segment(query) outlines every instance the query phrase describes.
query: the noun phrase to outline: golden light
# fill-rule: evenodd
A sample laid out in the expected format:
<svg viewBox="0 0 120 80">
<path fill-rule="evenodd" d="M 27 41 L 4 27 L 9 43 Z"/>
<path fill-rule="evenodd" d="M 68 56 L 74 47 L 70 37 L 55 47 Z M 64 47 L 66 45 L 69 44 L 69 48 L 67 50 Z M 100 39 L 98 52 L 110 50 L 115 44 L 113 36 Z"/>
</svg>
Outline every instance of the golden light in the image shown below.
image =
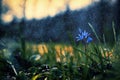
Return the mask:
<svg viewBox="0 0 120 80">
<path fill-rule="evenodd" d="M 11 22 L 13 19 L 13 15 L 9 14 L 4 14 L 6 15 L 2 15 L 2 20 L 6 23 Z"/>
<path fill-rule="evenodd" d="M 26 0 L 26 5 L 23 5 L 23 4 L 25 0 L 3 0 L 3 5 L 7 5 L 9 8 L 9 13 L 10 11 L 9 15 L 11 15 L 15 16 L 19 19 L 21 19 L 23 16 L 24 18 L 23 13 L 24 11 L 23 6 L 25 6 L 25 15 L 26 19 L 33 19 L 33 18 L 37 19 L 41 19 L 46 17 L 49 16 L 53 17 L 54 16 L 59 13 L 64 12 L 66 10 L 66 6 L 69 5 L 70 9 L 73 10 L 80 9 L 89 5 L 92 3 L 92 0 Z M 7 21 L 8 23 L 8 19 L 9 18 L 4 19 L 6 17 L 4 16 L 9 17 L 11 17 L 7 15 L 9 14 L 3 14 L 4 18 L 3 19 L 3 21 Z M 9 20 L 10 22 L 12 19 Z"/>
<path fill-rule="evenodd" d="M 89 5 L 92 3 L 92 0 L 70 0 L 70 1 L 69 5 L 71 10 L 73 10 L 80 9 Z"/>
</svg>

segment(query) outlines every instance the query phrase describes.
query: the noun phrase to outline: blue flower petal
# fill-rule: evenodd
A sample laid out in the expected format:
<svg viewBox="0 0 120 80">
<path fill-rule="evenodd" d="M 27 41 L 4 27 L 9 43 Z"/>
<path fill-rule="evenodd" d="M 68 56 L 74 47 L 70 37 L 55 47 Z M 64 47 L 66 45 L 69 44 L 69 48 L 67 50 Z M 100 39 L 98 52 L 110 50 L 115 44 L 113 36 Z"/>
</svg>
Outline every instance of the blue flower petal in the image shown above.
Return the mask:
<svg viewBox="0 0 120 80">
<path fill-rule="evenodd" d="M 90 43 L 93 39 L 90 37 L 88 37 L 86 43 Z"/>
<path fill-rule="evenodd" d="M 89 35 L 89 33 L 84 30 L 84 32 L 82 32 L 82 34 L 86 39 Z"/>
<path fill-rule="evenodd" d="M 78 42 L 79 41 L 82 40 L 84 37 L 80 35 L 79 34 L 76 38 Z"/>
</svg>

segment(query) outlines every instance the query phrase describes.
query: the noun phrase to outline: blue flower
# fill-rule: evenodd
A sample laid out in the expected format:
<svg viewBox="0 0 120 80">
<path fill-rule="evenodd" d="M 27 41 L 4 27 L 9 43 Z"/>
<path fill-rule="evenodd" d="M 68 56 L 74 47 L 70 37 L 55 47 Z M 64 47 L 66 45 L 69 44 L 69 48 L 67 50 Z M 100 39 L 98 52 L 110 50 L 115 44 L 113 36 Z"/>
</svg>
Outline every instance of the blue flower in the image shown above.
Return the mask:
<svg viewBox="0 0 120 80">
<path fill-rule="evenodd" d="M 91 36 L 90 38 L 90 33 L 89 33 L 84 30 L 83 32 L 80 28 L 79 30 L 79 33 L 77 37 L 76 36 L 77 41 L 83 41 L 85 43 L 89 43 L 93 40 Z"/>
</svg>

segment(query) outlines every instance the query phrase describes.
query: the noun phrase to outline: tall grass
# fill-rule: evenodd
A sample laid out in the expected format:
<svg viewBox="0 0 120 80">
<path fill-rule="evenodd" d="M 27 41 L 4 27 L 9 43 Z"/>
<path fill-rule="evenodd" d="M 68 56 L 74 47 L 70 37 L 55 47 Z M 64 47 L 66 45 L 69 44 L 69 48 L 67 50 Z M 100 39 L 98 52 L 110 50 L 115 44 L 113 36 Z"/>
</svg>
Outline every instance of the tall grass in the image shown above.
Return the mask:
<svg viewBox="0 0 120 80">
<path fill-rule="evenodd" d="M 14 60 L 9 60 L 9 62 L 6 59 L 4 55 L 0 56 L 0 76 L 1 80 L 8 80 L 12 79 L 19 80 L 62 80 L 107 80 L 119 80 L 120 78 L 119 76 L 120 72 L 119 67 L 120 69 L 120 65 L 118 64 L 120 60 L 120 48 L 119 50 L 120 42 L 118 41 L 117 41 L 115 29 L 113 23 L 113 31 L 115 40 L 115 44 L 113 48 L 109 48 L 109 46 L 104 46 L 104 44 L 100 42 L 99 36 L 98 36 L 93 27 L 90 23 L 88 23 L 90 27 L 95 35 L 99 43 L 99 44 L 94 43 L 94 40 L 92 43 L 88 44 L 82 44 L 80 43 L 77 45 L 76 46 L 74 41 L 71 42 L 74 43 L 70 45 L 64 44 L 60 44 L 59 49 L 58 47 L 56 51 L 56 47 L 55 46 L 59 44 L 53 42 L 45 44 L 46 43 L 42 43 L 42 45 L 46 45 L 47 49 L 47 51 L 45 51 L 45 46 L 39 46 L 39 44 L 33 44 L 30 43 L 26 41 L 22 38 L 20 38 L 20 40 L 18 43 L 21 47 L 16 48 L 13 52 L 12 52 Z M 69 46 L 71 46 L 71 49 L 73 49 L 72 53 L 72 55 L 70 51 L 67 51 Z M 16 64 L 20 65 L 18 66 L 20 67 L 16 67 Z M 1 51 L 1 53 L 7 54 L 6 53 Z M 43 51 L 43 53 L 39 53 L 41 52 L 42 49 Z M 13 64 L 10 64 L 8 63 L 12 63 Z M 4 70 L 7 69 L 8 71 Z M 32 47 L 35 46 L 36 45 L 36 47 Z"/>
<path fill-rule="evenodd" d="M 112 25 L 114 37 L 115 44 L 117 41 L 116 35 L 115 26 L 114 21 L 113 23 L 112 21 Z"/>
<path fill-rule="evenodd" d="M 95 35 L 95 36 L 97 39 L 100 44 L 100 40 L 99 37 L 96 32 L 92 25 L 89 23 L 88 24 L 92 30 Z"/>
</svg>

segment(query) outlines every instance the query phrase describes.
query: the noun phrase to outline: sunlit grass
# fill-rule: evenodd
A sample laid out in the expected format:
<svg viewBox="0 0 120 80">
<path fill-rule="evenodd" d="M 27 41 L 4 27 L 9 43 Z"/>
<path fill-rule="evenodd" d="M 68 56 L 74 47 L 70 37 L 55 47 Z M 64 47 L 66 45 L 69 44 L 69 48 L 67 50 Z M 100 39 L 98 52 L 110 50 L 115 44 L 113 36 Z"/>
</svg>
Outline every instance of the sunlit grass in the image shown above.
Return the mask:
<svg viewBox="0 0 120 80">
<path fill-rule="evenodd" d="M 40 54 L 40 56 L 45 56 L 43 55 L 48 54 L 50 56 L 54 55 L 52 54 L 54 53 L 49 53 L 50 50 L 54 50 L 56 57 L 56 61 L 58 62 L 62 61 L 59 59 L 62 57 L 64 57 L 64 61 L 66 56 L 66 55 L 75 56 L 76 54 L 80 54 L 79 55 L 81 58 L 83 53 L 80 52 L 75 49 L 74 46 L 65 44 L 59 44 L 61 43 L 56 44 L 56 43 L 51 46 L 51 44 L 47 43 L 48 44 L 43 43 L 39 44 L 29 44 L 28 42 L 27 46 L 27 50 L 32 52 L 32 54 L 33 56 L 35 52 L 36 53 Z M 113 49 L 109 50 L 111 49 L 108 49 L 104 48 L 103 50 L 101 49 L 102 56 L 106 58 L 114 56 L 113 55 Z M 81 45 L 77 47 L 75 48 L 80 48 L 80 49 L 81 51 L 85 49 L 81 47 L 80 47 Z M 88 51 L 89 49 L 91 51 L 92 48 L 90 44 L 88 47 Z"/>
<path fill-rule="evenodd" d="M 62 56 L 66 56 L 64 55 L 69 54 L 71 56 L 73 56 L 74 52 L 74 50 L 72 46 L 72 45 L 58 44 L 54 44 L 52 47 L 51 44 L 47 44 L 43 43 L 45 44 L 42 43 L 40 44 L 27 44 L 27 50 L 32 50 L 33 53 L 37 52 L 42 56 L 46 54 L 50 54 L 52 57 L 52 53 L 49 53 L 49 49 L 50 50 L 53 48 L 55 52 L 56 56 L 56 59 L 59 63 L 60 60 L 61 55 Z"/>
<path fill-rule="evenodd" d="M 83 30 L 83 32 L 80 31 L 77 38 L 79 42 L 78 43 L 73 41 L 71 41 L 75 44 L 60 43 L 56 43 L 52 42 L 48 43 L 42 42 L 44 43 L 32 43 L 27 41 L 26 42 L 22 36 L 19 41 L 16 42 L 8 40 L 8 44 L 4 39 L 2 44 L 3 46 L 3 43 L 7 43 L 5 48 L 0 50 L 0 53 L 3 55 L 0 55 L 0 71 L 1 69 L 0 76 L 1 76 L 5 78 L 6 75 L 17 79 L 24 80 L 35 80 L 40 79 L 45 80 L 103 80 L 118 80 L 120 79 L 119 74 L 120 76 L 120 69 L 119 71 L 120 65 L 119 66 L 120 58 L 120 41 L 116 36 L 115 29 L 113 26 L 114 37 L 116 41 L 115 42 L 113 46 L 111 48 L 108 44 L 104 44 L 104 42 L 100 42 L 99 36 L 97 34 L 93 28 L 91 24 L 89 24 L 93 32 L 94 33 L 98 43 L 97 43 L 93 40 L 92 36 L 89 35 L 89 32 Z M 1 71 L 5 69 L 9 69 L 10 70 L 9 72 Z M 91 37 L 91 39 L 89 38 L 88 37 Z"/>
<path fill-rule="evenodd" d="M 25 59 L 29 61 L 32 61 L 33 66 L 29 68 L 28 67 L 28 72 L 32 67 L 33 69 L 35 68 L 35 73 L 33 70 L 32 76 L 29 78 L 33 79 L 42 78 L 40 77 L 47 76 L 44 78 L 48 79 L 51 78 L 52 80 L 54 73 L 51 71 L 47 72 L 42 72 L 38 73 L 40 67 L 41 70 L 41 64 L 45 65 L 44 64 L 49 66 L 52 71 L 52 67 L 56 66 L 60 69 L 55 69 L 62 72 L 59 74 L 64 76 L 64 78 L 71 78 L 71 79 L 76 76 L 77 79 L 77 76 L 75 75 L 81 74 L 81 76 L 85 79 L 88 75 L 90 76 L 89 68 L 90 69 L 92 69 L 94 71 L 98 70 L 97 71 L 101 73 L 100 76 L 105 73 L 104 70 L 106 70 L 106 65 L 109 64 L 113 63 L 114 55 L 115 50 L 114 48 L 110 48 L 101 44 L 102 45 L 98 44 L 91 43 L 86 46 L 86 52 L 83 44 L 75 45 L 59 43 L 40 43 L 38 44 L 26 42 L 26 46 L 24 50 L 25 50 L 25 55 L 26 57 L 22 59 Z M 21 74 L 21 71 L 17 71 L 17 76 L 25 75 L 25 73 L 23 70 Z M 78 68 L 81 67 L 83 68 L 83 72 L 82 74 L 78 72 Z M 73 70 L 73 74 L 70 73 L 71 68 Z M 12 55 L 13 54 L 16 54 L 13 49 Z M 35 67 L 36 66 L 34 65 L 39 65 L 39 68 Z M 8 54 L 5 52 L 4 50 L 4 54 Z M 98 66 L 97 69 L 95 66 L 96 66 Z M 18 48 L 16 47 L 14 48 L 16 48 L 15 50 Z M 94 66 L 93 67 L 93 64 L 96 65 Z M 38 56 L 39 54 L 40 56 L 40 57 Z M 61 71 L 62 69 L 64 71 Z M 67 68 L 64 67 L 66 66 Z M 17 44 L 19 45 L 19 43 Z M 19 48 L 19 46 L 17 47 Z M 68 71 L 67 69 L 68 67 Z M 56 78 L 58 78 L 57 76 Z M 74 76 L 71 76 L 72 75 Z"/>
</svg>

